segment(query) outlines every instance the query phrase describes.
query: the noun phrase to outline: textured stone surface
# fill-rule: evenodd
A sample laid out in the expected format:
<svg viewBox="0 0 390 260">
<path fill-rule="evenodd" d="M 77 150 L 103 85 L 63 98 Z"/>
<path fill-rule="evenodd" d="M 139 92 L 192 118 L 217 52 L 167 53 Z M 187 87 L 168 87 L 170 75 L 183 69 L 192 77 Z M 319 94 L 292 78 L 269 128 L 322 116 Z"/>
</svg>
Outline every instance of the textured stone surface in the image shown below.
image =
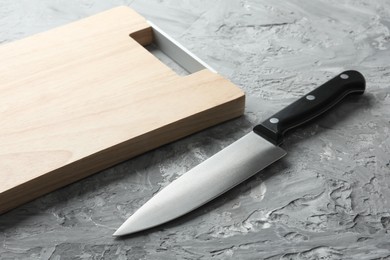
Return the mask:
<svg viewBox="0 0 390 260">
<path fill-rule="evenodd" d="M 390 2 L 385 0 L 273 1 L 257 0 L 225 1 L 137 0 L 133 1 L 51 0 L 0 0 L 0 42 L 8 42 L 67 23 L 122 4 L 129 5 L 160 26 L 225 76 L 245 90 L 248 96 L 245 116 L 207 130 L 143 155 L 52 193 L 0 216 L 0 259 L 9 259 L 255 259 L 390 259 L 390 66 Z M 283 147 L 290 153 L 286 157 L 237 187 L 197 210 L 166 225 L 122 239 L 115 239 L 110 236 L 120 224 L 155 193 L 174 179 L 246 133 L 257 123 L 344 69 L 357 69 L 366 76 L 368 93 L 360 97 L 352 97 L 312 124 L 291 132 Z"/>
</svg>

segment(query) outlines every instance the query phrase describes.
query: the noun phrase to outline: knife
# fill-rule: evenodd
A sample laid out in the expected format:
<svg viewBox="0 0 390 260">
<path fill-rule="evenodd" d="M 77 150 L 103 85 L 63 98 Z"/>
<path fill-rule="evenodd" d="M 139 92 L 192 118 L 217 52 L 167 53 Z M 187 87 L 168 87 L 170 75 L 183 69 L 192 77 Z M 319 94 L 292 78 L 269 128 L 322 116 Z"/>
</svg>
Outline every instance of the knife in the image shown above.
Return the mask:
<svg viewBox="0 0 390 260">
<path fill-rule="evenodd" d="M 356 71 L 350 70 L 344 72 L 307 94 L 258 125 L 254 127 L 252 131 L 172 182 L 148 201 L 123 223 L 112 236 L 119 236 L 126 235 L 154 227 L 179 217 L 197 208 L 213 199 L 252 176 L 266 167 L 283 157 L 286 153 L 280 146 L 283 142 L 283 138 L 286 131 L 307 122 L 328 110 L 350 93 L 363 94 L 365 90 L 365 80 L 362 74 Z"/>
</svg>

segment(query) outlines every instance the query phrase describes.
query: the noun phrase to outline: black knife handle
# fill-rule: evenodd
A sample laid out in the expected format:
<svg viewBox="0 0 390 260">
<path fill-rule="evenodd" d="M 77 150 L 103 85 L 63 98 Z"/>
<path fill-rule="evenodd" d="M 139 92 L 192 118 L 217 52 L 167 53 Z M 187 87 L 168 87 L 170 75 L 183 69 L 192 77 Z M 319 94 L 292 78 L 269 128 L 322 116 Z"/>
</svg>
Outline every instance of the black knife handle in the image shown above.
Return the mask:
<svg viewBox="0 0 390 260">
<path fill-rule="evenodd" d="M 318 116 L 328 110 L 342 100 L 346 95 L 354 93 L 359 94 L 363 94 L 365 90 L 365 80 L 362 74 L 356 71 L 350 70 L 342 73 L 317 88 L 280 111 L 266 120 L 262 123 L 254 127 L 253 131 L 274 144 L 279 146 L 283 141 L 283 136 L 286 131 L 302 124 Z"/>
</svg>

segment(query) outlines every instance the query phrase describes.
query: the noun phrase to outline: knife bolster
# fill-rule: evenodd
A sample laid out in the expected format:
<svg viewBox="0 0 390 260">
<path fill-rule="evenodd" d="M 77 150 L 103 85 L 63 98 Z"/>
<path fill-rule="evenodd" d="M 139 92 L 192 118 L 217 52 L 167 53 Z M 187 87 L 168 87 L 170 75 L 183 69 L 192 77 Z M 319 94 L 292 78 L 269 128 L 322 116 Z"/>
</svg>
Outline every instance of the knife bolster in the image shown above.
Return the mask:
<svg viewBox="0 0 390 260">
<path fill-rule="evenodd" d="M 256 126 L 255 126 L 253 130 L 254 132 L 275 145 L 279 145 L 283 143 L 283 135 L 279 132 L 271 129 L 267 127 L 267 126 L 264 121 L 263 123 Z"/>
</svg>

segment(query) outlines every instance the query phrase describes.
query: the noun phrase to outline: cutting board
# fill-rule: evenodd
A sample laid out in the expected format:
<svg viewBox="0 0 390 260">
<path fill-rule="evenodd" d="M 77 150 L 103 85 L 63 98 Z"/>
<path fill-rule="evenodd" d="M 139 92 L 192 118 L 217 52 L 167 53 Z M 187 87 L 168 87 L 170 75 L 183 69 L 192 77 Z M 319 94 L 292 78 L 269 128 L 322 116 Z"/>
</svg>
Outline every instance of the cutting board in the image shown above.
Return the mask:
<svg viewBox="0 0 390 260">
<path fill-rule="evenodd" d="M 0 214 L 37 197 L 145 152 L 216 124 L 240 116 L 244 110 L 244 94 L 240 89 L 220 75 L 205 69 L 186 76 L 179 76 L 142 47 L 153 42 L 153 30 L 143 17 L 128 7 L 119 7 L 52 30 L 0 46 Z"/>
</svg>

